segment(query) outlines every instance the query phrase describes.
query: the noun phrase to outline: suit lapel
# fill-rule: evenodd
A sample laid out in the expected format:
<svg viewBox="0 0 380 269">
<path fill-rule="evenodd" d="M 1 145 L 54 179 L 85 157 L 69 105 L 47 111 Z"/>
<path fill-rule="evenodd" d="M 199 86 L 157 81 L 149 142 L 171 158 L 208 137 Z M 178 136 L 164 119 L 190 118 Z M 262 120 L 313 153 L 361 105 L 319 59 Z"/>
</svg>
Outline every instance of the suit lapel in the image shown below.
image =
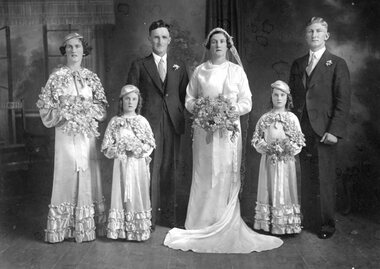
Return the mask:
<svg viewBox="0 0 380 269">
<path fill-rule="evenodd" d="M 176 84 L 177 79 L 178 77 L 176 73 L 177 72 L 179 72 L 176 69 L 175 71 L 173 67 L 175 63 L 173 59 L 174 58 L 172 58 L 168 56 L 167 59 L 167 90 L 172 89 Z"/>
<path fill-rule="evenodd" d="M 158 89 L 162 92 L 163 92 L 162 83 L 158 73 L 157 67 L 154 61 L 154 58 L 152 54 L 151 55 L 147 57 L 143 64 L 149 75 Z"/>
<path fill-rule="evenodd" d="M 304 87 L 305 90 L 306 88 L 306 74 L 305 70 L 308 63 L 309 55 L 308 53 L 307 55 L 306 55 L 300 59 L 299 68 L 299 77 L 302 78 L 302 83 Z"/>
<path fill-rule="evenodd" d="M 328 69 L 326 67 L 326 63 L 327 61 L 330 57 L 330 53 L 326 50 L 323 54 L 322 56 L 315 67 L 311 75 L 309 83 L 309 88 L 313 88 L 312 87 L 323 75 Z"/>
</svg>

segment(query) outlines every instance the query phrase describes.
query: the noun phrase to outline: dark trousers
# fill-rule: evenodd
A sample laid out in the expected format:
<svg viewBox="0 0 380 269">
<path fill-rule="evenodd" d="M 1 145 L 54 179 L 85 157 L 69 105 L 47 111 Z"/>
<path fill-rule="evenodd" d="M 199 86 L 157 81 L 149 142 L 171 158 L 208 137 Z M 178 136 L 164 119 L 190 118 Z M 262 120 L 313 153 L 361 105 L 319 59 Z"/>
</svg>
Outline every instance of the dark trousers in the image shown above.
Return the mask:
<svg viewBox="0 0 380 269">
<path fill-rule="evenodd" d="M 321 138 L 313 130 L 310 124 L 306 111 L 304 111 L 301 121 L 301 127 L 306 139 L 306 146 L 300 154 L 301 174 L 301 209 L 303 217 L 303 226 L 307 229 L 317 232 L 322 231 L 320 230 L 333 232 L 335 229 L 335 196 L 336 164 L 336 157 L 337 145 L 327 145 L 320 142 Z"/>
<path fill-rule="evenodd" d="M 151 191 L 152 213 L 152 225 L 156 224 L 168 227 L 173 227 L 176 223 L 176 188 L 177 168 L 180 140 L 180 136 L 175 131 L 168 114 L 166 112 L 162 114 L 159 129 L 155 134 L 156 148 L 154 151 L 151 166 Z"/>
</svg>

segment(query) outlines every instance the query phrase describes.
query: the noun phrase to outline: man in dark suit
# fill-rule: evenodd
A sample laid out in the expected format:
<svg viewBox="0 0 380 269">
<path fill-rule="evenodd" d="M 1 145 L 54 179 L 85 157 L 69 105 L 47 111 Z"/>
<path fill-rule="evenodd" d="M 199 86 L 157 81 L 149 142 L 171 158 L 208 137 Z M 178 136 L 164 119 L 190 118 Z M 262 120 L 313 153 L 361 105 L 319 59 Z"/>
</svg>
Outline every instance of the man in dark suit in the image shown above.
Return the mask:
<svg viewBox="0 0 380 269">
<path fill-rule="evenodd" d="M 314 17 L 306 25 L 306 41 L 309 48 L 309 53 L 293 62 L 290 73 L 289 85 L 294 99 L 294 109 L 300 120 L 301 126 L 306 138 L 306 146 L 300 154 L 301 172 L 301 206 L 304 228 L 316 232 L 321 240 L 331 237 L 335 231 L 335 199 L 336 157 L 337 144 L 345 135 L 346 124 L 350 105 L 350 76 L 346 61 L 326 50 L 325 43 L 329 39 L 328 25 L 322 18 Z"/>
<path fill-rule="evenodd" d="M 184 132 L 184 104 L 188 79 L 186 68 L 182 61 L 176 60 L 169 56 L 166 52 L 171 41 L 170 32 L 170 26 L 160 19 L 152 23 L 149 28 L 149 40 L 152 46 L 153 52 L 148 57 L 136 60 L 132 63 L 126 83 L 136 85 L 140 90 L 143 101 L 143 105 L 141 113 L 149 122 L 152 128 L 156 142 L 156 148 L 154 152 L 151 167 L 151 179 L 152 224 L 154 229 L 156 223 L 160 225 L 172 227 L 176 225 L 176 188 L 175 183 L 178 176 L 176 172 L 177 168 L 180 141 L 180 137 Z"/>
</svg>

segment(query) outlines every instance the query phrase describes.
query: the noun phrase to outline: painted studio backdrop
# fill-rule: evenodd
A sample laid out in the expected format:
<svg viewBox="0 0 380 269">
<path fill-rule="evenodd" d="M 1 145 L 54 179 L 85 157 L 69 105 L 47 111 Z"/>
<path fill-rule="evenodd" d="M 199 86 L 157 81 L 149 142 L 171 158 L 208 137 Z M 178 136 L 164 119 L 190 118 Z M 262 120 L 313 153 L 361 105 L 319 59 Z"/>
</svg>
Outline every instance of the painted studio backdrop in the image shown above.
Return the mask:
<svg viewBox="0 0 380 269">
<path fill-rule="evenodd" d="M 68 4 L 63 1 L 0 1 L 0 143 L 3 148 L 22 144 L 30 145 L 21 154 L 29 168 L 9 172 L 12 178 L 1 176 L 1 197 L 24 195 L 29 192 L 38 193 L 47 201 L 50 197 L 53 173 L 54 139 L 53 131 L 43 126 L 35 105 L 39 93 L 52 69 L 65 60 L 59 53 L 60 41 L 70 31 L 81 32 L 93 48 L 92 54 L 84 59 L 84 66 L 96 72 L 102 81 L 110 106 L 108 110 L 108 120 L 116 114 L 118 97 L 121 87 L 125 84 L 131 62 L 136 58 L 148 55 L 151 51 L 148 39 L 148 27 L 153 20 L 163 19 L 172 25 L 171 53 L 187 62 L 189 75 L 202 58 L 204 40 L 207 31 L 219 25 L 232 32 L 248 77 L 253 97 L 253 110 L 245 120 L 247 138 L 245 147 L 244 186 L 241 194 L 242 214 L 247 221 L 252 221 L 256 197 L 259 155 L 250 145 L 253 129 L 259 117 L 269 109 L 270 84 L 279 78 L 287 82 L 292 61 L 307 53 L 304 36 L 305 21 L 312 16 L 322 16 L 329 24 L 330 38 L 327 45 L 331 52 L 345 59 L 350 69 L 352 86 L 351 107 L 347 139 L 340 144 L 339 167 L 336 172 L 338 207 L 344 213 L 364 211 L 369 216 L 380 208 L 380 112 L 379 108 L 380 84 L 378 73 L 380 69 L 380 19 L 380 3 L 375 0 L 360 1 L 356 0 L 239 0 L 191 0 L 158 0 L 72 1 Z M 177 192 L 180 215 L 185 216 L 191 180 L 191 121 L 187 115 L 187 129 L 182 141 L 181 174 L 177 184 Z M 112 162 L 101 156 L 104 193 L 109 199 L 112 174 Z M 108 121 L 101 125 L 102 135 Z"/>
</svg>

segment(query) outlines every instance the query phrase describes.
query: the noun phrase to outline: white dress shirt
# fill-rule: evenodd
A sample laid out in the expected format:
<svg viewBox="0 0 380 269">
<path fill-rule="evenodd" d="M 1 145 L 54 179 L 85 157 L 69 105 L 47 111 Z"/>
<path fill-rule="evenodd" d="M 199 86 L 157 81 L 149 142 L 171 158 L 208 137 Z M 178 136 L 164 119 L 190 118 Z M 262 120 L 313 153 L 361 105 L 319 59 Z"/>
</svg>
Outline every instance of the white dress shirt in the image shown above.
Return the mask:
<svg viewBox="0 0 380 269">
<path fill-rule="evenodd" d="M 309 64 L 312 58 L 311 58 L 314 53 L 314 60 L 313 65 L 311 69 L 311 73 L 319 61 L 326 49 L 326 47 L 324 47 L 314 52 L 310 50 L 309 53 L 309 57 L 308 64 Z"/>
<path fill-rule="evenodd" d="M 161 57 L 164 63 L 165 74 L 166 72 L 167 74 L 167 53 L 163 56 L 162 57 L 158 55 L 153 52 L 152 52 L 154 59 L 157 69 L 158 69 L 158 65 L 161 59 Z"/>
</svg>

